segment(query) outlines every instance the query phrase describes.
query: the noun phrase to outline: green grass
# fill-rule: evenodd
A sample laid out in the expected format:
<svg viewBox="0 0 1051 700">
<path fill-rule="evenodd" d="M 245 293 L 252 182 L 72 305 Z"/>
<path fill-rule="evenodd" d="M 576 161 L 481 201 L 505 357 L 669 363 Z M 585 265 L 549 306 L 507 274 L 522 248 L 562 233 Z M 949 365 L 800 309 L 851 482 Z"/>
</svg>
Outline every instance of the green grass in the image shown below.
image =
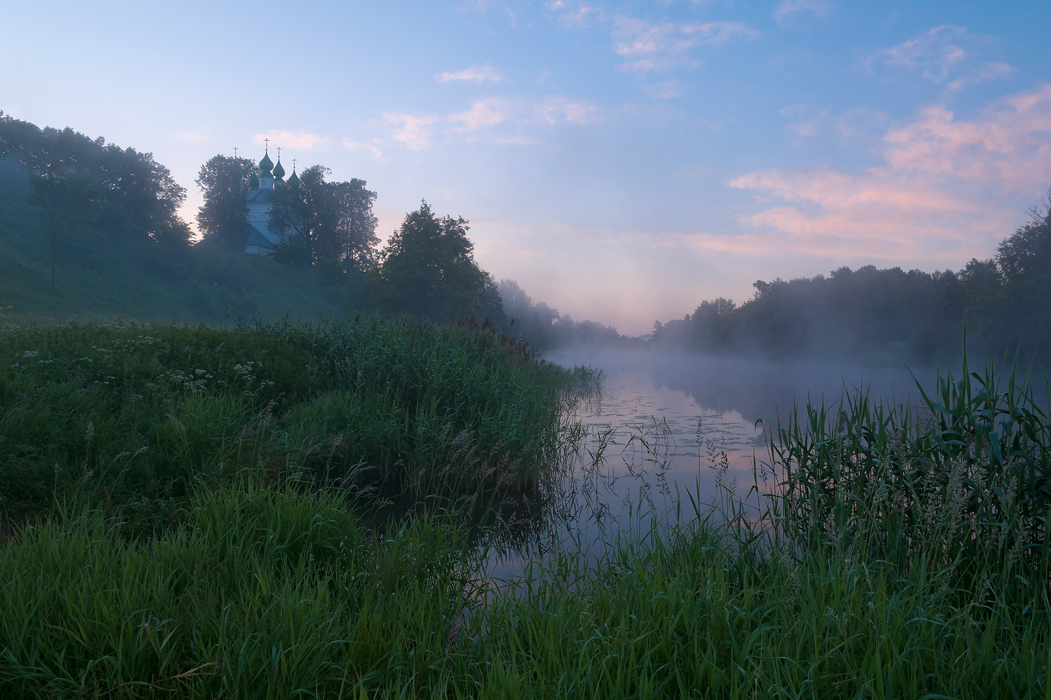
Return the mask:
<svg viewBox="0 0 1051 700">
<path fill-rule="evenodd" d="M 429 495 L 439 485 L 407 464 L 471 463 L 458 484 L 516 469 L 519 457 L 483 457 L 494 447 L 536 457 L 554 448 L 539 437 L 500 440 L 510 405 L 525 427 L 541 416 L 555 426 L 566 378 L 476 330 L 380 325 L 282 326 L 223 331 L 249 335 L 209 353 L 172 353 L 168 371 L 205 368 L 205 387 L 173 378 L 165 396 L 186 406 L 178 418 L 165 459 L 204 464 L 170 502 L 175 515 L 129 533 L 137 517 L 129 488 L 112 514 L 88 483 L 60 478 L 52 498 L 26 497 L 41 513 L 8 533 L 0 549 L 0 694 L 6 697 L 235 698 L 342 697 L 1051 698 L 1051 635 L 1044 490 L 1051 427 L 1029 384 L 1008 379 L 999 389 L 996 372 L 944 379 L 921 411 L 905 412 L 859 396 L 847 398 L 843 412 L 812 406 L 779 431 L 762 471 L 787 484 L 758 520 L 729 496 L 714 511 L 688 497 L 660 527 L 638 525 L 596 564 L 570 550 L 554 553 L 496 596 L 476 575 L 485 553 L 475 548 L 470 510 Z M 364 519 L 362 482 L 332 478 L 353 463 L 304 435 L 347 435 L 355 430 L 341 423 L 357 404 L 340 402 L 360 385 L 363 400 L 389 385 L 394 406 L 414 406 L 420 423 L 435 426 L 429 396 L 472 437 L 466 452 L 453 430 L 397 433 L 403 465 L 388 464 L 421 504 L 376 530 Z M 243 470 L 224 480 L 211 452 L 224 421 L 240 426 L 238 414 L 271 416 L 283 438 L 223 453 Z M 275 350 L 237 402 L 227 405 L 231 391 L 214 387 L 240 345 L 257 337 Z M 141 339 L 142 327 L 74 327 L 15 335 L 8 352 L 24 355 L 23 343 L 92 332 L 95 338 Z M 75 464 L 100 435 L 72 423 L 66 450 Z M 152 378 L 155 343 L 140 361 L 122 361 L 128 378 Z M 131 399 L 123 394 L 108 410 L 119 426 Z M 103 396 L 130 390 L 115 380 L 91 391 Z M 66 374 L 34 374 L 83 388 Z M 213 442 L 189 439 L 204 424 Z M 299 444 L 299 450 L 272 451 L 271 444 Z M 207 333 L 214 330 L 175 328 L 172 333 Z M 296 438 L 296 420 L 312 426 Z M 129 482 L 135 468 L 119 468 Z"/>
<path fill-rule="evenodd" d="M 557 450 L 562 392 L 570 375 L 555 367 L 539 363 L 523 346 L 483 329 L 370 321 L 297 323 L 284 321 L 223 328 L 121 324 L 73 324 L 47 328 L 19 327 L 0 334 L 0 493 L 6 518 L 45 515 L 57 502 L 100 503 L 108 497 L 140 527 L 153 528 L 200 484 L 219 489 L 247 478 L 278 484 L 292 482 L 321 486 L 339 483 L 417 496 L 466 488 L 528 488 L 536 483 Z"/>
<path fill-rule="evenodd" d="M 997 595 L 964 603 L 941 571 L 895 576 L 875 562 L 856 562 L 844 557 L 802 557 L 696 524 L 620 546 L 598 569 L 586 568 L 568 555 L 549 564 L 541 577 L 486 605 L 471 572 L 475 560 L 455 515 L 417 517 L 377 540 L 358 525 L 340 497 L 248 488 L 196 494 L 182 528 L 157 539 L 124 542 L 101 512 L 77 514 L 30 529 L 1 549 L 0 691 L 18 697 L 192 697 L 358 697 L 362 689 L 371 697 L 1046 697 L 1049 667 L 1047 606 L 1024 610 Z"/>
<path fill-rule="evenodd" d="M 433 518 L 419 518 L 379 540 L 365 536 L 342 496 L 252 489 L 199 492 L 189 501 L 184 525 L 156 539 L 127 542 L 114 535 L 111 522 L 96 511 L 70 514 L 23 533 L 0 550 L 0 610 L 0 691 L 6 697 L 172 697 L 252 697 L 283 698 L 344 690 L 347 698 L 370 670 L 398 668 L 425 687 L 443 674 L 445 635 L 462 608 L 467 572 L 462 565 L 464 542 L 458 531 Z"/>
<path fill-rule="evenodd" d="M 861 559 L 883 562 L 894 572 L 909 573 L 919 565 L 950 572 L 951 583 L 973 591 L 985 585 L 1015 589 L 1023 599 L 1037 600 L 1049 593 L 1051 554 L 1047 528 L 1051 497 L 1051 418 L 1047 377 L 1035 385 L 1030 376 L 1019 376 L 1017 366 L 1002 373 L 989 364 L 983 373 L 969 371 L 965 357 L 958 379 L 949 371 L 938 377 L 936 391 L 924 393 L 919 408 L 878 405 L 864 393 L 847 397 L 839 413 L 808 405 L 805 416 L 793 415 L 773 446 L 772 463 L 781 468 L 787 491 L 777 504 L 783 528 L 808 547 L 829 547 Z"/>
<path fill-rule="evenodd" d="M 107 320 L 120 317 L 145 322 L 203 322 L 223 325 L 230 318 L 285 314 L 306 317 L 329 316 L 356 305 L 353 286 L 256 255 L 193 247 L 176 247 L 110 240 L 99 235 L 62 243 L 56 263 L 56 295 L 52 299 L 50 255 L 32 207 L 0 203 L 0 324 L 33 320 L 50 322 Z"/>
</svg>

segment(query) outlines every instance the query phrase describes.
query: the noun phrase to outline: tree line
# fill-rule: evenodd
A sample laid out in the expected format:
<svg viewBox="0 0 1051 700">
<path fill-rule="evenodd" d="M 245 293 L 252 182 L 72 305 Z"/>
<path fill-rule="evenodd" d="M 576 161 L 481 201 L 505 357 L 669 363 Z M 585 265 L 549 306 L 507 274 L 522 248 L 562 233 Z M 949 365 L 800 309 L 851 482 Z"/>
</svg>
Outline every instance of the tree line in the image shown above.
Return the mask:
<svg viewBox="0 0 1051 700">
<path fill-rule="evenodd" d="M 0 113 L 0 205 L 6 197 L 37 214 L 21 222 L 22 228 L 34 228 L 44 237 L 50 260 L 53 296 L 57 260 L 64 254 L 84 256 L 93 247 L 112 245 L 157 248 L 156 254 L 170 255 L 175 248 L 243 254 L 251 231 L 246 200 L 256 165 L 251 160 L 217 155 L 202 166 L 196 181 L 205 198 L 196 217 L 202 240 L 195 242 L 189 226 L 177 216 L 187 192 L 152 155 L 91 138 L 72 129 L 42 128 Z M 376 196 L 364 180 L 331 181 L 329 168 L 315 164 L 270 193 L 269 229 L 279 239 L 271 256 L 276 262 L 310 271 L 325 288 L 342 288 L 343 306 L 349 311 L 401 314 L 442 322 L 470 317 L 504 327 L 508 323 L 495 281 L 476 262 L 467 219 L 436 215 L 426 202 L 410 214 L 381 250 L 373 207 Z"/>
<path fill-rule="evenodd" d="M 754 282 L 755 296 L 739 306 L 724 298 L 703 301 L 691 315 L 655 326 L 651 342 L 659 346 L 683 348 L 713 354 L 749 354 L 780 358 L 831 356 L 874 361 L 892 358 L 905 358 L 928 362 L 943 360 L 959 348 L 966 328 L 968 347 L 983 353 L 1021 352 L 1049 359 L 1051 352 L 1051 198 L 1048 206 L 1031 210 L 1031 220 L 1001 242 L 994 257 L 984 260 L 972 259 L 963 269 L 929 272 L 865 266 L 855 270 L 845 267 L 810 278 Z"/>
<path fill-rule="evenodd" d="M 146 153 L 108 143 L 101 137 L 93 139 L 71 129 L 40 128 L 33 124 L 13 118 L 0 112 L 0 158 L 14 158 L 22 167 L 28 179 L 27 203 L 40 209 L 42 232 L 47 244 L 51 277 L 51 294 L 54 299 L 57 262 L 61 248 L 78 238 L 91 238 L 113 244 L 149 244 L 188 245 L 191 235 L 190 229 L 176 214 L 187 192 L 173 180 L 168 169 Z M 11 192 L 16 193 L 23 189 L 16 185 Z"/>
<path fill-rule="evenodd" d="M 186 197 L 186 190 L 173 180 L 168 169 L 156 161 L 151 154 L 117 146 L 100 137 L 93 139 L 71 129 L 42 128 L 0 113 L 0 157 L 12 154 L 28 172 L 32 194 L 36 200 L 59 211 L 67 207 L 78 214 L 76 228 L 115 241 L 149 241 L 185 245 L 190 242 L 191 230 L 176 214 Z"/>
<path fill-rule="evenodd" d="M 810 278 L 754 282 L 755 295 L 741 306 L 722 298 L 704 301 L 684 318 L 656 324 L 649 344 L 716 354 L 752 354 L 778 358 L 832 356 L 875 360 L 904 357 L 933 362 L 959 347 L 966 323 L 969 345 L 987 353 L 1016 349 L 1051 358 L 1051 203 L 1000 244 L 993 258 L 970 261 L 961 271 L 934 271 L 845 267 Z M 467 219 L 436 214 L 426 202 L 408 215 L 383 248 L 379 247 L 373 205 L 377 196 L 364 180 L 332 181 L 328 168 L 315 164 L 272 193 L 268 227 L 278 240 L 271 257 L 277 263 L 307 271 L 324 290 L 336 289 L 340 307 L 351 312 L 401 314 L 443 322 L 473 316 L 511 330 L 543 349 L 569 343 L 620 345 L 630 342 L 612 328 L 589 322 L 578 322 L 531 298 L 511 279 L 499 283 L 476 262 Z M 0 113 L 0 212 L 10 223 L 11 201 L 24 213 L 18 225 L 43 237 L 50 265 L 52 297 L 55 292 L 56 261 L 64 254 L 96 257 L 116 248 L 142 250 L 141 260 L 181 257 L 173 251 L 198 251 L 240 260 L 251 232 L 246 201 L 256 164 L 250 160 L 217 155 L 203 165 L 196 181 L 205 198 L 196 218 L 202 238 L 195 243 L 190 228 L 177 215 L 187 193 L 151 155 L 66 129 L 42 128 Z"/>
<path fill-rule="evenodd" d="M 339 280 L 354 290 L 359 309 L 443 321 L 472 317 L 501 327 L 508 323 L 495 281 L 474 259 L 474 247 L 467 235 L 470 226 L 463 217 L 437 216 L 424 200 L 416 211 L 410 212 L 382 249 L 378 248 L 377 221 L 372 209 L 377 193 L 368 190 L 365 180 L 329 181 L 330 169 L 315 164 L 269 193 L 268 231 L 278 239 L 270 257 L 288 265 L 314 269 L 329 279 Z M 248 214 L 247 200 L 256 166 L 251 160 L 217 155 L 203 165 L 196 181 L 203 191 L 204 201 L 197 217 L 204 244 L 244 250 L 252 230 Z"/>
</svg>

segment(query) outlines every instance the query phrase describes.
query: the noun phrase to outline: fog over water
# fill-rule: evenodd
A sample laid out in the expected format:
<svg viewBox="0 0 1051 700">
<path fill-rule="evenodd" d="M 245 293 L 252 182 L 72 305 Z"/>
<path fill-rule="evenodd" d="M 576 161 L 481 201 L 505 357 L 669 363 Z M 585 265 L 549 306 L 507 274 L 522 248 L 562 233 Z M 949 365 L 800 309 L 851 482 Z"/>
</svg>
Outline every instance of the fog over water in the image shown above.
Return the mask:
<svg viewBox="0 0 1051 700">
<path fill-rule="evenodd" d="M 538 540 L 491 556 L 489 575 L 505 579 L 521 572 L 524 561 L 558 547 L 594 558 L 622 533 L 666 516 L 679 499 L 685 516 L 693 516 L 688 493 L 704 506 L 731 490 L 743 498 L 756 482 L 754 465 L 769 459 L 767 436 L 786 420 L 795 405 L 803 412 L 808 402 L 837 407 L 842 395 L 862 389 L 879 402 L 897 405 L 914 404 L 921 398 L 915 380 L 906 367 L 869 367 L 814 361 L 793 363 L 707 357 L 640 350 L 634 351 L 580 347 L 549 352 L 544 359 L 564 366 L 585 365 L 604 371 L 602 394 L 581 404 L 569 420 L 578 421 L 586 431 L 574 459 L 572 476 L 565 480 L 566 494 Z M 926 369 L 915 374 L 928 391 L 936 376 Z M 761 492 L 773 489 L 773 480 L 758 481 Z"/>
</svg>

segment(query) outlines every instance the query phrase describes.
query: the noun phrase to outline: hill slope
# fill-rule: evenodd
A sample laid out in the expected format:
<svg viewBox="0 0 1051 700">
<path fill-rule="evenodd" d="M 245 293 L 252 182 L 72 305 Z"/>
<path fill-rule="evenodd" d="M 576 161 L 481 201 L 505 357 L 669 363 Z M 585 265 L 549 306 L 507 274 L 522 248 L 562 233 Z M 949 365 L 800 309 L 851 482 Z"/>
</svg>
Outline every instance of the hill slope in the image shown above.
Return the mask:
<svg viewBox="0 0 1051 700">
<path fill-rule="evenodd" d="M 299 269 L 257 256 L 198 247 L 184 247 L 155 243 L 142 244 L 101 240 L 72 240 L 62 245 L 57 254 L 54 299 L 51 292 L 51 257 L 34 210 L 23 203 L 0 200 L 0 319 L 35 319 L 66 320 L 119 317 L 150 322 L 192 322 L 223 323 L 229 318 L 254 314 L 313 316 L 333 313 L 348 305 L 347 287 L 312 271 Z"/>
</svg>

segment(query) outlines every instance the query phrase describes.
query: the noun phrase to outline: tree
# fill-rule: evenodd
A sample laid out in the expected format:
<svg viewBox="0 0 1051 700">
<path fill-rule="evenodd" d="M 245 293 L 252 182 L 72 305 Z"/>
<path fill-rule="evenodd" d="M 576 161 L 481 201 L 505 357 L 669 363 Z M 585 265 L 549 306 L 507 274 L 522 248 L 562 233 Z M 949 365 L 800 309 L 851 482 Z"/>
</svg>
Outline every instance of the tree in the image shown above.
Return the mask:
<svg viewBox="0 0 1051 700">
<path fill-rule="evenodd" d="M 58 244 L 70 238 L 76 230 L 89 226 L 94 222 L 97 213 L 95 207 L 101 190 L 92 186 L 90 178 L 72 175 L 60 176 L 50 173 L 42 175 L 30 174 L 31 194 L 28 201 L 31 205 L 42 207 L 43 211 L 44 234 L 48 240 L 51 271 L 51 293 L 53 301 L 57 295 L 55 282 Z"/>
<path fill-rule="evenodd" d="M 249 180 L 254 170 L 253 161 L 243 158 L 232 158 L 220 155 L 216 155 L 203 165 L 195 182 L 203 191 L 204 201 L 196 217 L 199 228 L 203 235 L 203 240 L 227 248 L 239 251 L 244 251 L 251 230 L 246 199 L 249 188 Z"/>
<path fill-rule="evenodd" d="M 549 307 L 546 303 L 536 301 L 523 290 L 515 280 L 506 279 L 500 281 L 497 287 L 503 306 L 503 311 L 513 325 L 511 329 L 533 346 L 541 350 L 550 348 L 557 344 L 559 328 L 555 326 L 562 318 L 558 311 Z"/>
<path fill-rule="evenodd" d="M 998 245 L 997 262 L 1004 276 L 1008 282 L 1035 276 L 1051 276 L 1051 207 L 1044 213 L 1033 211 L 1032 220 Z"/>
<path fill-rule="evenodd" d="M 736 306 L 733 301 L 721 297 L 711 301 L 702 301 L 690 318 L 691 341 L 697 348 L 710 350 L 724 347 L 729 341 L 731 334 L 731 326 Z"/>
<path fill-rule="evenodd" d="M 103 138 L 92 139 L 71 129 L 40 128 L 30 123 L 0 115 L 0 157 L 11 153 L 30 172 L 49 177 L 76 176 L 86 178 L 97 188 L 95 235 L 123 241 L 157 241 L 186 244 L 189 238 L 189 228 L 177 217 L 177 210 L 185 199 L 185 189 L 176 183 L 167 168 L 155 161 L 151 153 L 140 153 L 131 148 L 123 149 L 113 144 L 107 144 Z"/>
<path fill-rule="evenodd" d="M 332 266 L 344 273 L 365 271 L 373 264 L 373 249 L 378 241 L 375 231 L 377 221 L 371 207 L 377 193 L 367 190 L 365 181 L 356 178 L 346 182 L 326 182 L 325 177 L 331 171 L 323 166 L 315 165 L 303 171 L 297 180 L 276 189 L 272 195 L 268 227 L 280 240 L 273 257 L 289 264 L 301 266 Z"/>
<path fill-rule="evenodd" d="M 373 296 L 378 306 L 389 313 L 413 315 L 443 321 L 470 316 L 488 319 L 498 326 L 506 324 L 499 292 L 493 278 L 476 264 L 473 255 L 473 245 L 467 236 L 468 222 L 461 217 L 436 217 L 425 200 L 419 209 L 408 214 L 399 230 L 394 233 L 380 257 L 380 263 L 373 276 Z"/>
<path fill-rule="evenodd" d="M 140 153 L 131 148 L 122 149 L 114 145 L 108 145 L 102 149 L 92 168 L 84 171 L 103 191 L 100 223 L 104 229 L 126 239 L 148 240 L 185 245 L 189 242 L 189 229 L 178 217 L 177 210 L 185 200 L 187 190 L 174 181 L 168 168 L 156 162 L 151 153 Z"/>
<path fill-rule="evenodd" d="M 1051 297 L 1051 194 L 1043 209 L 1031 209 L 1031 220 L 999 245 L 996 260 L 1004 280 L 1000 303 L 994 311 L 1001 335 L 1016 340 L 1029 351 L 1051 358 L 1051 307 L 1046 303 Z"/>
</svg>

